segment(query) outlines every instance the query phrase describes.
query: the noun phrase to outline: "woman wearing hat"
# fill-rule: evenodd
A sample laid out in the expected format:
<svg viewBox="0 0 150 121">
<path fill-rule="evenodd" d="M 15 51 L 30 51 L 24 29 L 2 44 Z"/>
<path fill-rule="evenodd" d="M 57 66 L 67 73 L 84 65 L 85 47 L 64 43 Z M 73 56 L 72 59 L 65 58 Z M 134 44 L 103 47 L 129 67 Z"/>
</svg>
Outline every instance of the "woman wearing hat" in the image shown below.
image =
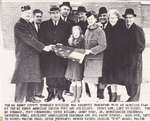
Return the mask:
<svg viewBox="0 0 150 121">
<path fill-rule="evenodd" d="M 97 101 L 97 86 L 99 78 L 102 76 L 102 72 L 103 54 L 104 49 L 105 51 L 106 45 L 106 39 L 104 31 L 100 28 L 98 24 L 96 24 L 97 20 L 97 16 L 95 12 L 93 11 L 91 11 L 86 14 L 87 16 L 88 27 L 85 33 L 85 49 L 88 50 L 89 54 L 86 56 L 84 66 L 84 75 L 83 82 L 87 82 L 89 87 L 90 92 L 92 101 Z"/>
<path fill-rule="evenodd" d="M 118 85 L 125 85 L 127 82 L 127 78 L 128 70 L 127 66 L 128 52 L 128 42 L 126 38 L 125 25 L 124 21 L 121 18 L 120 14 L 117 9 L 113 9 L 108 12 L 109 22 L 105 31 L 107 39 L 107 47 L 105 51 L 104 58 L 103 73 L 104 79 L 104 83 L 112 85 L 110 89 L 110 85 L 108 89 L 112 92 L 108 95 L 110 96 L 109 101 L 111 102 L 115 102 L 120 100 L 120 95 L 117 89 Z"/>
<path fill-rule="evenodd" d="M 79 6 L 77 11 L 78 13 L 78 21 L 77 26 L 78 24 L 81 28 L 84 35 L 87 28 L 88 25 L 86 13 L 87 12 L 85 7 L 83 6 Z"/>
<path fill-rule="evenodd" d="M 128 100 L 126 101 L 139 101 L 140 93 L 140 89 L 142 81 L 142 53 L 145 47 L 145 37 L 143 29 L 136 24 L 134 23 L 134 19 L 136 16 L 133 9 L 129 8 L 127 10 L 126 8 L 125 14 L 122 16 L 125 18 L 127 31 L 127 36 L 129 40 L 130 43 L 128 44 L 130 45 L 129 48 L 129 71 L 128 80 L 127 87 L 126 85 L 128 95 L 130 96 Z"/>
</svg>

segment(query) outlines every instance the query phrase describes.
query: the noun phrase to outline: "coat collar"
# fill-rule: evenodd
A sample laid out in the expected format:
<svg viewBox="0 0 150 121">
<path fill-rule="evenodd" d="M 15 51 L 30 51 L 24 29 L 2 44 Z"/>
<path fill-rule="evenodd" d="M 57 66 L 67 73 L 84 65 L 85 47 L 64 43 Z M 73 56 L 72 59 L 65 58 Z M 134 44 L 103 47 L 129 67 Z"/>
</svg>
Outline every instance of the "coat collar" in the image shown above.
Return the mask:
<svg viewBox="0 0 150 121">
<path fill-rule="evenodd" d="M 22 18 L 20 18 L 19 20 L 23 25 L 24 23 L 24 28 L 25 26 L 27 30 L 31 32 L 30 33 L 34 34 L 34 35 L 38 33 L 36 32 L 35 28 L 31 22 L 28 22 Z"/>
<path fill-rule="evenodd" d="M 26 24 L 30 23 L 25 20 L 26 19 L 21 18 L 20 17 L 20 22 Z"/>
<path fill-rule="evenodd" d="M 91 30 L 97 29 L 99 26 L 99 25 L 95 23 L 96 24 L 90 25 L 88 25 L 88 29 Z"/>
<path fill-rule="evenodd" d="M 129 30 L 133 30 L 135 28 L 136 24 L 134 23 L 130 26 Z"/>
<path fill-rule="evenodd" d="M 66 22 L 68 21 L 68 17 L 64 18 L 65 17 L 61 16 L 61 19 Z"/>
<path fill-rule="evenodd" d="M 58 26 L 60 25 L 65 22 L 60 18 L 57 25 Z M 54 24 L 51 18 L 49 21 L 50 25 L 53 25 L 54 27 Z"/>
</svg>

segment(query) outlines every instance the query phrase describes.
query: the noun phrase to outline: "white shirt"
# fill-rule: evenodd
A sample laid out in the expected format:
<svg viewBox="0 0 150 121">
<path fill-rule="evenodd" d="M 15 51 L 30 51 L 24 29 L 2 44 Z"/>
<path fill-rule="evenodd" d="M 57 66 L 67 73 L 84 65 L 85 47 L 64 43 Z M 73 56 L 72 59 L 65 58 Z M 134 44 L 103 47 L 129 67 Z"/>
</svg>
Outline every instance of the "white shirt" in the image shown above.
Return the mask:
<svg viewBox="0 0 150 121">
<path fill-rule="evenodd" d="M 53 21 L 54 26 L 57 26 L 59 21 Z"/>
<path fill-rule="evenodd" d="M 37 24 L 35 22 L 34 24 L 35 28 L 38 33 L 38 29 L 39 29 Z"/>
<path fill-rule="evenodd" d="M 61 16 L 62 20 L 66 22 L 67 21 L 67 17 L 65 17 Z"/>
</svg>

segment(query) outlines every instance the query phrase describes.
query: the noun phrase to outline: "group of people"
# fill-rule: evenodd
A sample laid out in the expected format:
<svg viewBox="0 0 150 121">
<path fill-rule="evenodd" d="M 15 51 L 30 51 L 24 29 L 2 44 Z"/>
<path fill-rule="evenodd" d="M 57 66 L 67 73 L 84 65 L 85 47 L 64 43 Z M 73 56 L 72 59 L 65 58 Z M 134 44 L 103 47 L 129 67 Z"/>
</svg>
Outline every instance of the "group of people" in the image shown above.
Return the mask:
<svg viewBox="0 0 150 121">
<path fill-rule="evenodd" d="M 21 8 L 21 17 L 15 25 L 14 30 L 15 43 L 16 63 L 15 71 L 11 82 L 16 84 L 15 95 L 15 102 L 24 102 L 24 101 L 36 103 L 41 102 L 34 97 L 45 98 L 42 94 L 44 82 L 42 78 L 46 78 L 48 97 L 43 101 L 48 102 L 56 98 L 64 102 L 65 100 L 63 93 L 73 94 L 73 98 L 72 102 L 80 102 L 80 98 L 85 94 L 91 97 L 92 101 L 97 101 L 105 98 L 104 93 L 105 88 L 107 87 L 109 96 L 109 102 L 115 102 L 120 101 L 120 95 L 117 89 L 118 85 L 124 85 L 130 98 L 126 101 L 139 101 L 142 78 L 142 53 L 145 47 L 145 39 L 143 29 L 133 22 L 136 15 L 132 8 L 126 8 L 124 15 L 121 16 L 118 10 L 114 9 L 107 11 L 106 7 L 100 7 L 98 14 L 92 10 L 88 12 L 84 6 L 79 6 L 77 10 L 78 17 L 76 22 L 69 18 L 72 8 L 69 2 L 64 2 L 59 6 L 51 6 L 49 11 L 50 19 L 42 22 L 43 12 L 39 9 L 32 10 L 29 5 L 23 6 Z M 85 58 L 82 64 L 68 59 L 60 57 L 57 53 L 58 51 L 56 48 L 57 45 L 62 45 L 85 50 Z"/>
</svg>

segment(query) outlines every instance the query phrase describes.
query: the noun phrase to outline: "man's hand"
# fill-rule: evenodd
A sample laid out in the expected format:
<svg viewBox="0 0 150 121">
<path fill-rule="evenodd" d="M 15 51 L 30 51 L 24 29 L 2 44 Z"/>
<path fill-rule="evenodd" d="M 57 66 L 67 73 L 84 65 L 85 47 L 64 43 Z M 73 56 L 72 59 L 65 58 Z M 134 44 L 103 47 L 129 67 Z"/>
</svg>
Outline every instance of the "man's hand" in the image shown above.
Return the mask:
<svg viewBox="0 0 150 121">
<path fill-rule="evenodd" d="M 45 46 L 43 49 L 46 53 L 47 52 L 54 50 L 52 49 L 57 45 L 50 44 L 52 45 Z"/>
</svg>

